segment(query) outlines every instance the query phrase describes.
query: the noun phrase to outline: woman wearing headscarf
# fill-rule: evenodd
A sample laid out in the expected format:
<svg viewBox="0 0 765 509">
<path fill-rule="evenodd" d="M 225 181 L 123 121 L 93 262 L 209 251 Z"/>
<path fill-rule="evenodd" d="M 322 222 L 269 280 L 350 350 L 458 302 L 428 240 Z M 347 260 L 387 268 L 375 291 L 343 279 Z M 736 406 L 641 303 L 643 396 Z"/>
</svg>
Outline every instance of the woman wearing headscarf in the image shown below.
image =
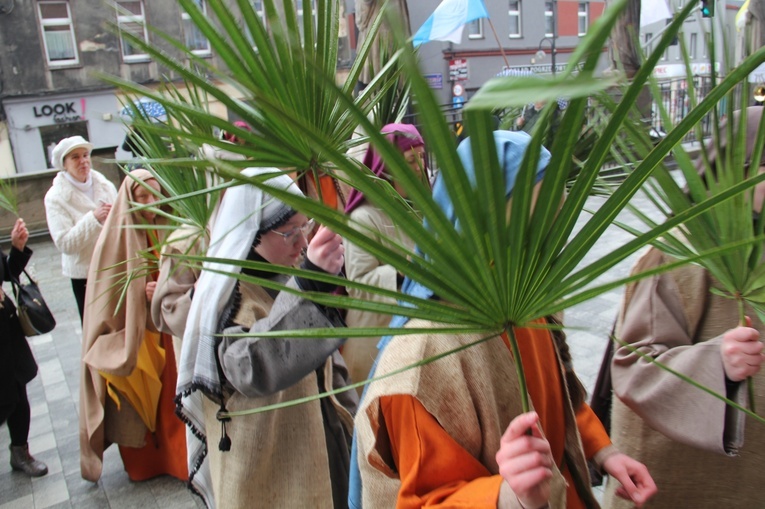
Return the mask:
<svg viewBox="0 0 765 509">
<path fill-rule="evenodd" d="M 759 413 L 765 406 L 765 374 L 761 369 L 763 361 L 761 337 L 765 327 L 752 308 L 745 312 L 751 318 L 750 327 L 735 327 L 739 320 L 737 302 L 715 293 L 718 282 L 700 265 L 688 264 L 671 271 L 637 281 L 627 287 L 616 327 L 616 336 L 632 348 L 616 346 L 611 367 L 613 389 L 611 430 L 614 443 L 646 464 L 657 480 L 659 492 L 650 506 L 658 508 L 702 507 L 748 508 L 762 506 L 763 496 L 760 488 L 765 460 L 765 427 L 718 399 L 700 390 L 633 353 L 636 349 L 745 407 L 748 403 L 745 379 L 751 376 L 754 382 L 755 407 Z M 756 137 L 763 114 L 761 106 L 746 109 L 746 162 L 752 174 L 765 171 L 765 151 L 759 161 L 751 161 L 754 148 L 765 141 Z M 670 262 L 673 258 L 652 247 L 635 265 L 632 273 L 640 273 Z M 727 137 L 723 137 L 721 154 L 717 154 L 713 145 L 707 147 L 711 170 L 725 155 Z M 765 184 L 759 183 L 754 190 L 754 215 L 760 214 L 765 193 Z M 610 507 L 628 507 L 613 497 L 613 487 L 608 485 L 604 501 Z M 700 160 L 699 169 L 707 171 Z"/>
<path fill-rule="evenodd" d="M 278 410 L 218 420 L 218 412 L 251 409 L 312 396 L 347 385 L 347 370 L 337 349 L 345 342 L 342 338 L 288 338 L 259 338 L 258 333 L 343 325 L 336 311 L 307 302 L 297 294 L 273 289 L 272 284 L 284 284 L 296 290 L 332 292 L 336 287 L 302 278 L 292 278 L 259 269 L 243 269 L 233 264 L 206 262 L 195 289 L 183 340 L 177 392 L 178 411 L 189 427 L 189 482 L 210 507 L 233 508 L 254 506 L 282 507 L 340 508 L 346 506 L 350 436 L 357 399 L 354 390 Z M 213 229 L 207 257 L 246 261 L 288 267 L 299 264 L 307 269 L 336 275 L 343 266 L 343 246 L 339 236 L 321 226 L 308 244 L 306 235 L 313 229 L 313 221 L 257 187 L 245 184 L 228 189 L 223 197 Z M 302 194 L 290 176 L 273 168 L 249 169 L 242 171 L 247 177 L 267 178 L 266 186 L 297 195 Z M 235 335 L 250 332 L 247 338 Z"/>
<path fill-rule="evenodd" d="M 94 248 L 117 192 L 116 187 L 99 172 L 92 169 L 90 157 L 93 145 L 80 136 L 72 136 L 61 140 L 53 149 L 52 160 L 54 167 L 59 171 L 45 197 L 44 201 L 48 228 L 52 239 L 61 253 L 63 276 L 70 278 L 81 320 L 83 316 L 88 270 Z"/>
<path fill-rule="evenodd" d="M 411 252 L 415 243 L 394 224 L 384 211 L 368 202 L 360 191 L 353 189 L 349 195 L 345 211 L 350 217 L 352 226 L 379 241 L 384 241 L 391 247 Z M 381 263 L 375 256 L 346 240 L 345 268 L 346 277 L 350 280 L 394 291 L 399 290 L 404 278 L 393 266 Z M 388 140 L 398 148 L 416 175 L 427 179 L 424 140 L 415 126 L 406 124 L 387 124 L 382 130 Z M 377 353 L 376 343 L 378 338 L 349 338 L 342 350 L 353 382 L 365 380 Z M 350 309 L 347 314 L 346 322 L 349 327 L 387 327 L 390 321 L 389 315 Z M 363 163 L 376 177 L 388 181 L 402 197 L 407 198 L 404 189 L 387 174 L 384 161 L 371 144 L 365 155 Z M 349 288 L 348 294 L 355 298 L 395 304 L 395 299 L 382 297 L 376 294 Z"/>
<path fill-rule="evenodd" d="M 652 493 L 652 481 L 643 466 L 614 449 L 599 421 L 583 401 L 584 390 L 574 374 L 565 337 L 546 328 L 515 328 L 534 412 L 522 413 L 520 389 L 507 340 L 500 336 L 369 385 L 356 418 L 356 437 L 364 508 L 464 507 L 479 508 L 565 508 L 598 507 L 590 490 L 586 459 L 591 459 L 626 485 L 633 501 L 639 505 Z M 480 340 L 480 334 L 432 334 L 386 337 L 376 364 L 375 376 L 381 376 Z M 530 136 L 520 132 L 496 131 L 494 137 L 505 178 L 505 195 L 509 200 Z M 445 185 L 440 175 L 434 186 L 434 199 L 453 222 L 457 220 Z M 457 150 L 474 186 L 476 180 L 469 140 L 465 140 Z M 405 292 L 423 298 L 434 298 L 433 291 L 407 279 Z M 420 328 L 435 327 L 432 322 L 397 318 L 394 325 Z M 551 155 L 542 148 L 536 179 L 539 184 Z M 361 507 L 353 479 L 349 507 Z"/>
<path fill-rule="evenodd" d="M 18 218 L 11 231 L 11 250 L 7 256 L 0 248 L 0 337 L 0 415 L 0 425 L 7 422 L 11 440 L 10 447 L 10 461 L 12 469 L 20 471 L 32 477 L 39 477 L 48 473 L 48 467 L 30 455 L 28 444 L 31 413 L 27 395 L 26 386 L 37 374 L 38 368 L 18 318 L 15 305 L 9 296 L 4 293 L 2 286 L 4 282 L 18 279 L 32 255 L 32 251 L 27 246 L 28 232 L 23 220 Z"/>
<path fill-rule="evenodd" d="M 131 480 L 138 481 L 166 474 L 184 480 L 188 478 L 185 457 L 185 430 L 183 424 L 174 414 L 174 392 L 177 375 L 172 342 L 168 336 L 155 332 L 148 309 L 156 286 L 157 269 L 146 257 L 157 243 L 158 231 L 147 227 L 163 222 L 151 209 L 131 210 L 137 205 L 151 205 L 161 193 L 159 184 L 148 170 L 138 169 L 130 173 L 123 181 L 113 208 L 96 245 L 90 270 L 84 321 L 80 393 L 80 438 L 81 472 L 83 478 L 96 482 L 101 476 L 104 449 L 113 443 L 118 444 L 125 468 Z"/>
</svg>

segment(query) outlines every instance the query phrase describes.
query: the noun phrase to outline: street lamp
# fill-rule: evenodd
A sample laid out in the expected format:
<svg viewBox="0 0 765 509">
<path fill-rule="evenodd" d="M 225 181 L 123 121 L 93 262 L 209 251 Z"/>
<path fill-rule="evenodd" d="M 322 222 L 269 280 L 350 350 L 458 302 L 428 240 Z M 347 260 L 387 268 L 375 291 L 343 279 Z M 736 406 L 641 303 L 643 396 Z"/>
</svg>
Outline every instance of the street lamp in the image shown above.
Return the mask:
<svg viewBox="0 0 765 509">
<path fill-rule="evenodd" d="M 550 43 L 551 62 L 551 71 L 553 76 L 555 76 L 556 70 L 556 51 L 555 36 L 551 37 L 543 37 L 539 43 L 538 50 L 535 55 L 531 60 L 532 65 L 536 63 L 545 59 L 546 53 L 542 47 L 544 42 L 546 41 Z"/>
</svg>

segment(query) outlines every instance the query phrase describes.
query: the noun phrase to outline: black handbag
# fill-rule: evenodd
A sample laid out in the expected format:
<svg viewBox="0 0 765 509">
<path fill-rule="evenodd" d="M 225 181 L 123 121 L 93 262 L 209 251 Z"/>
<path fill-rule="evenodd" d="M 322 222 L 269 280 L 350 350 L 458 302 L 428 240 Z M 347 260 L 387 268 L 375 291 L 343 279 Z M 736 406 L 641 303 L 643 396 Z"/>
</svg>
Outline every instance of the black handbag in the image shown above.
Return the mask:
<svg viewBox="0 0 765 509">
<path fill-rule="evenodd" d="M 36 282 L 28 274 L 25 269 L 24 272 L 29 283 L 23 284 L 16 278 L 11 279 L 12 284 L 17 307 L 18 318 L 25 336 L 33 336 L 47 333 L 51 331 L 55 328 L 56 322 L 43 297 Z"/>
</svg>

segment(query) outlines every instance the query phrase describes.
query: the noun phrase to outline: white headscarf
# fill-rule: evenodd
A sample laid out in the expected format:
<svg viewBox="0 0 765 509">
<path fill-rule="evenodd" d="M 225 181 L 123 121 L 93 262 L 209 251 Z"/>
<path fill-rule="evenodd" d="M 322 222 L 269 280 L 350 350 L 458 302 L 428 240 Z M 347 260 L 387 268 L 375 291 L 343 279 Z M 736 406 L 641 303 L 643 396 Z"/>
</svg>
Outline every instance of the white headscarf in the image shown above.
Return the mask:
<svg viewBox="0 0 765 509">
<path fill-rule="evenodd" d="M 216 273 L 211 270 L 234 274 L 241 272 L 241 268 L 230 264 L 206 262 L 197 283 L 187 322 L 181 350 L 176 397 L 177 412 L 187 425 L 187 445 L 189 480 L 193 488 L 202 496 L 209 507 L 215 507 L 208 464 L 206 460 L 207 449 L 202 400 L 203 394 L 218 402 L 222 397 L 222 387 L 216 359 L 216 335 L 221 315 L 236 285 L 236 277 Z M 206 254 L 208 257 L 245 260 L 258 232 L 271 227 L 288 214 L 294 213 L 291 208 L 252 185 L 245 184 L 228 189 L 222 199 L 211 235 L 211 242 Z M 272 174 L 278 175 L 267 181 L 267 185 L 302 196 L 301 192 L 290 176 L 275 168 L 247 168 L 241 174 L 251 177 Z"/>
</svg>

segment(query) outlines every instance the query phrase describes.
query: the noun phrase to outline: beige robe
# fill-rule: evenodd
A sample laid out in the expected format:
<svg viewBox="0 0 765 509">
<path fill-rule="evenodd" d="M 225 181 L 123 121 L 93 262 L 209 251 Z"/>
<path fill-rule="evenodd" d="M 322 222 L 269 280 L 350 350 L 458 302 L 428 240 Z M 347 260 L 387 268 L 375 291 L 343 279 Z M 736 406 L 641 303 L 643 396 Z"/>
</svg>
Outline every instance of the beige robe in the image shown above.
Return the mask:
<svg viewBox="0 0 765 509">
<path fill-rule="evenodd" d="M 611 426 L 613 443 L 624 453 L 646 464 L 658 487 L 658 493 L 645 508 L 746 508 L 763 507 L 765 500 L 762 490 L 765 438 L 765 426 L 751 419 L 744 419 L 741 413 L 622 347 L 616 350 L 612 366 L 614 394 Z M 628 287 L 617 330 L 617 337 L 719 393 L 726 394 L 725 376 L 720 350 L 721 335 L 738 324 L 736 302 L 710 293 L 714 283 L 704 269 L 695 265 L 686 265 L 671 272 L 643 280 Z M 634 270 L 641 271 L 666 263 L 668 258 L 653 248 L 639 261 Z M 765 406 L 765 371 L 754 376 L 756 407 L 761 414 Z M 605 507 L 624 508 L 633 506 L 614 496 L 615 482 L 609 482 L 604 502 Z M 741 383 L 731 398 L 746 406 L 746 384 Z M 765 332 L 763 325 L 750 309 L 749 315 L 760 332 Z M 727 455 L 737 450 L 739 455 Z"/>
<path fill-rule="evenodd" d="M 205 419 L 208 444 L 208 455 L 215 499 L 217 509 L 253 507 L 274 508 L 333 508 L 329 461 L 321 407 L 318 400 L 277 410 L 234 418 L 226 424 L 226 430 L 232 444 L 231 451 L 221 452 L 218 448 L 221 426 L 215 415 L 220 406 L 204 397 Z M 319 384 L 316 372 L 311 372 L 293 385 L 269 395 L 257 397 L 249 397 L 238 391 L 232 391 L 225 401 L 226 410 L 233 411 L 257 408 L 319 394 Z M 252 324 L 272 315 L 273 297 L 260 286 L 240 282 L 241 306 L 233 322 Z M 225 376 L 237 386 L 246 384 L 246 378 L 226 367 L 236 363 L 225 360 L 236 358 L 245 365 L 244 355 L 254 343 L 270 339 L 224 337 L 218 350 Z M 336 350 L 327 359 L 323 366 L 324 380 L 322 392 L 346 385 L 346 371 L 341 357 Z M 353 418 L 348 408 L 356 409 L 346 401 L 345 394 L 329 397 L 349 438 L 352 432 Z M 299 316 L 302 310 L 290 307 L 286 312 L 293 317 Z"/>
<path fill-rule="evenodd" d="M 500 336 L 428 364 L 370 384 L 355 420 L 359 463 L 363 488 L 363 508 L 368 509 L 395 507 L 400 484 L 389 450 L 386 431 L 381 427 L 380 396 L 404 394 L 414 396 L 454 439 L 494 475 L 499 473 L 495 457 L 502 435 L 513 418 L 522 413 L 518 380 L 510 353 Z M 430 334 L 395 337 L 382 352 L 375 374 L 382 375 L 481 339 L 481 334 L 463 335 Z M 589 476 L 573 409 L 566 389 L 564 414 L 566 421 L 565 451 L 572 459 L 574 467 L 584 482 L 589 483 Z M 558 467 L 553 467 L 552 490 L 549 506 L 554 509 L 566 508 L 566 483 Z M 419 328 L 436 327 L 435 323 L 412 319 L 407 326 Z M 588 484 L 581 498 L 590 501 L 592 507 L 599 507 L 590 492 Z M 511 504 L 518 499 L 510 496 Z"/>
<path fill-rule="evenodd" d="M 392 291 L 398 290 L 397 271 L 392 265 L 383 264 L 375 257 L 346 239 L 345 243 L 345 265 L 346 277 L 350 280 Z M 415 243 L 403 232 L 393 224 L 389 217 L 378 208 L 364 202 L 350 213 L 351 225 L 370 236 L 385 242 L 389 247 L 402 246 L 412 251 Z M 377 354 L 377 345 L 379 337 L 349 338 L 343 348 L 343 355 L 348 366 L 352 382 L 358 382 L 367 379 L 373 362 Z M 350 309 L 345 319 L 348 327 L 387 327 L 391 319 L 390 315 Z M 395 299 L 385 297 L 375 294 L 349 288 L 348 292 L 351 297 L 378 302 L 396 304 Z"/>
<path fill-rule="evenodd" d="M 146 283 L 150 281 L 150 275 L 134 279 L 125 292 L 124 301 L 120 303 L 121 279 L 128 274 L 146 274 L 148 261 L 138 254 L 149 247 L 145 230 L 131 228 L 140 222 L 134 213 L 129 212 L 134 201 L 133 192 L 138 184 L 127 177 L 121 186 L 116 200 L 106 220 L 93 252 L 93 262 L 89 268 L 83 325 L 82 357 L 80 387 L 80 408 L 79 421 L 81 474 L 84 479 L 97 482 L 101 475 L 104 450 L 112 443 L 133 447 L 143 447 L 147 429 L 138 414 L 127 401 L 122 401 L 120 411 L 108 395 L 105 379 L 99 372 L 120 376 L 129 376 L 136 367 L 138 354 L 146 327 L 152 328 L 145 292 Z M 131 173 L 132 177 L 145 181 L 153 178 L 148 171 L 140 169 Z"/>
</svg>

